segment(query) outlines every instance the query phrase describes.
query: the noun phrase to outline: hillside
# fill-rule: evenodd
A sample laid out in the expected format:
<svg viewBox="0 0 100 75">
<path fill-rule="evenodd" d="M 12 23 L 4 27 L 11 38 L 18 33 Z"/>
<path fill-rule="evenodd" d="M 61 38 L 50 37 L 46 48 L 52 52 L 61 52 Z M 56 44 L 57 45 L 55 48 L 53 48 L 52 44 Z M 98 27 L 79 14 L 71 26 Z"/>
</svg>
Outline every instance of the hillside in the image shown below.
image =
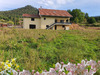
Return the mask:
<svg viewBox="0 0 100 75">
<path fill-rule="evenodd" d="M 0 11 L 0 19 L 4 19 L 5 21 L 9 21 L 10 20 L 14 22 L 15 17 L 17 19 L 18 19 L 22 17 L 22 14 L 26 13 L 29 14 L 37 14 L 38 13 L 38 9 L 29 5 L 27 5 L 27 6 L 13 10 L 7 11 Z"/>
</svg>

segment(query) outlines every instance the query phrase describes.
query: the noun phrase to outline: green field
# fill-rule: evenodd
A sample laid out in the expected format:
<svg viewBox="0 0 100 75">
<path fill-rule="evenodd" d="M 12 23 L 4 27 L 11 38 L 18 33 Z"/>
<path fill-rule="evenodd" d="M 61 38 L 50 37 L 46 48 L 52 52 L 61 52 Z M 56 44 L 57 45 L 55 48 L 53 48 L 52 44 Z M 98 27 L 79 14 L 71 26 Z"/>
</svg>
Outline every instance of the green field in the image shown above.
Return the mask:
<svg viewBox="0 0 100 75">
<path fill-rule="evenodd" d="M 17 58 L 17 63 L 23 68 L 27 70 L 33 70 L 31 69 L 39 70 L 50 69 L 48 68 L 52 66 L 50 65 L 57 63 L 55 62 L 59 62 L 64 61 L 64 62 L 69 60 L 70 62 L 75 63 L 79 62 L 83 59 L 87 59 L 100 60 L 100 31 L 98 30 L 75 30 L 63 31 L 45 30 L 31 30 L 19 29 L 15 29 L 1 28 L 0 31 L 0 61 L 5 61 L 5 60 L 13 58 Z"/>
</svg>

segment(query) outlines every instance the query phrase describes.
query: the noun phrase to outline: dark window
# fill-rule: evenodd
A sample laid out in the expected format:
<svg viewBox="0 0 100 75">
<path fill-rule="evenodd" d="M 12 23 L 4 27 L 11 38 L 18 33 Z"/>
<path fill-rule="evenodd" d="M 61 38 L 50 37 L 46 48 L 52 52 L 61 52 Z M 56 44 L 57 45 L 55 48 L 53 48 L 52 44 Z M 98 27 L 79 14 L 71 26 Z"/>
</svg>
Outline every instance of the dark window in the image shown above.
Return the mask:
<svg viewBox="0 0 100 75">
<path fill-rule="evenodd" d="M 36 29 L 36 25 L 29 25 L 29 28 L 32 29 Z"/>
<path fill-rule="evenodd" d="M 50 27 L 48 26 L 50 25 L 46 25 L 46 28 Z"/>
<path fill-rule="evenodd" d="M 46 20 L 46 18 L 43 19 Z"/>
<path fill-rule="evenodd" d="M 60 23 L 64 23 L 64 20 L 60 20 Z"/>
<path fill-rule="evenodd" d="M 66 20 L 66 23 L 68 23 L 68 20 Z"/>
<path fill-rule="evenodd" d="M 57 19 L 55 19 L 55 23 L 57 23 Z"/>
<path fill-rule="evenodd" d="M 34 21 L 36 19 L 32 18 L 31 17 L 31 21 Z"/>
<path fill-rule="evenodd" d="M 63 25 L 62 27 L 64 28 L 66 26 Z"/>
</svg>

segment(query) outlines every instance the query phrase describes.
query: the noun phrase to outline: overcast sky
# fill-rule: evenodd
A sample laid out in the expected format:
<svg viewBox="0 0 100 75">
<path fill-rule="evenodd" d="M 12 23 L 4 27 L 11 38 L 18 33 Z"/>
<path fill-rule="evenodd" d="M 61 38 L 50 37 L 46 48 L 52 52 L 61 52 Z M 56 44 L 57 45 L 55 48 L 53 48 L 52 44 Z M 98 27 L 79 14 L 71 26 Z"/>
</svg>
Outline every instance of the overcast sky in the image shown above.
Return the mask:
<svg viewBox="0 0 100 75">
<path fill-rule="evenodd" d="M 75 9 L 77 9 L 75 8 L 80 9 L 84 12 L 89 14 L 89 16 L 100 16 L 100 0 L 0 0 L 0 11 L 10 10 L 26 6 L 27 5 L 31 5 L 37 8 L 39 8 L 41 6 L 44 8 L 54 9 L 65 10 L 72 9 L 70 10 Z"/>
</svg>

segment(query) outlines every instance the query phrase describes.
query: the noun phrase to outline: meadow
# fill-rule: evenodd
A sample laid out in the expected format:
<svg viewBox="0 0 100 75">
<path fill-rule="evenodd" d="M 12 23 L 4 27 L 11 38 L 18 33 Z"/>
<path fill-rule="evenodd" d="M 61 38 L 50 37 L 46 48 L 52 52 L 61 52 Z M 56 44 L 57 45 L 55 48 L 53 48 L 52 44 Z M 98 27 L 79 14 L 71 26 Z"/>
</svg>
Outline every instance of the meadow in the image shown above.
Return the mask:
<svg viewBox="0 0 100 75">
<path fill-rule="evenodd" d="M 8 59 L 17 58 L 17 62 L 20 66 L 20 69 L 32 70 L 33 69 L 40 71 L 45 69 L 49 70 L 49 68 L 53 66 L 53 64 L 57 63 L 58 62 L 62 62 L 62 61 L 66 63 L 66 62 L 79 63 L 82 59 L 86 59 L 90 60 L 91 59 L 96 60 L 94 61 L 100 60 L 100 30 L 71 30 L 67 31 L 61 30 L 35 30 L 21 29 L 17 29 L 11 28 L 13 29 L 5 28 L 0 28 L 0 61 L 5 61 Z"/>
</svg>

